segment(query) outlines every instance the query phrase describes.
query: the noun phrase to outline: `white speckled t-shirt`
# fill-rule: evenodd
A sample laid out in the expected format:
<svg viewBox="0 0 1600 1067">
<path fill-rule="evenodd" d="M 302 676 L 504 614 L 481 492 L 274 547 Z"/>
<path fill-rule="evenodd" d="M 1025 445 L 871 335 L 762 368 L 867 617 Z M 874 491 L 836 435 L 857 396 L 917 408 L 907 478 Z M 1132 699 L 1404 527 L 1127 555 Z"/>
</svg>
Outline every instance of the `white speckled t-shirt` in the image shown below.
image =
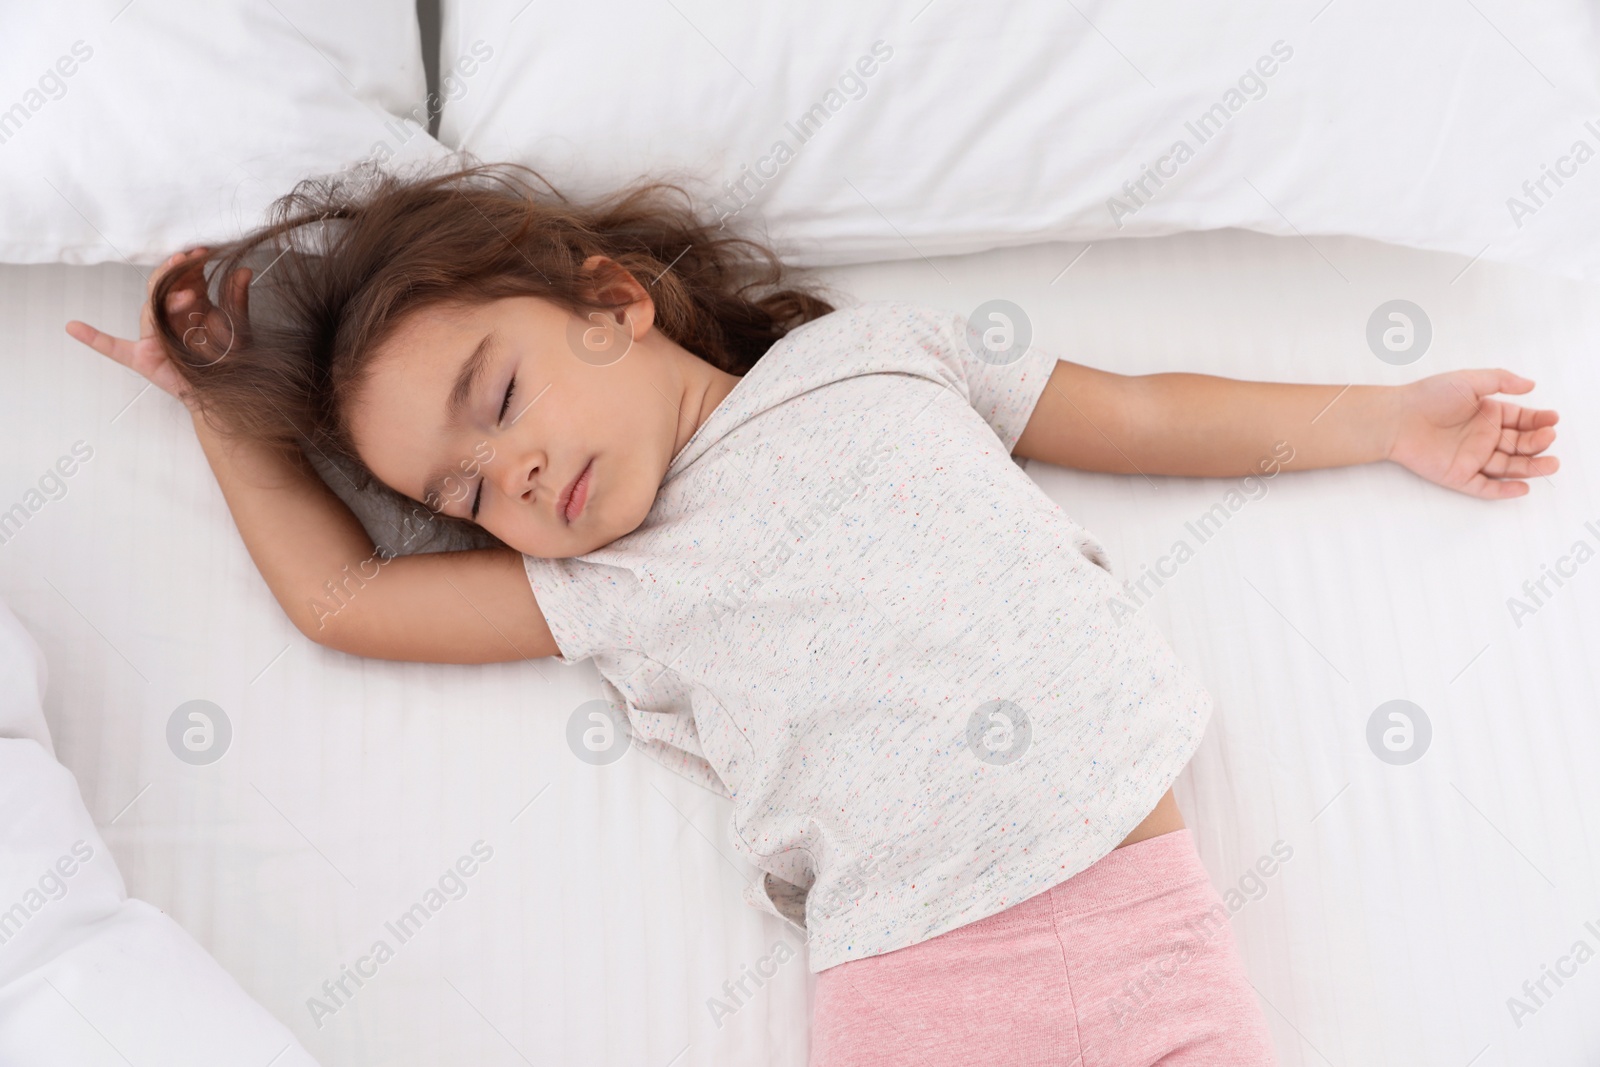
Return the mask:
<svg viewBox="0 0 1600 1067">
<path fill-rule="evenodd" d="M 640 751 L 732 800 L 731 847 L 761 869 L 746 901 L 806 927 L 812 971 L 906 947 L 1004 910 L 1083 870 L 1111 851 L 1153 808 L 1197 748 L 1212 705 L 1208 694 L 1139 612 L 1116 622 L 1106 601 L 1123 593 L 1098 543 L 1047 497 L 1010 456 L 1057 360 L 1037 348 L 1003 366 L 975 355 L 962 316 L 903 303 L 878 303 L 834 312 L 794 330 L 758 360 L 673 459 L 647 518 L 634 532 L 580 558 L 523 558 L 532 589 L 567 663 L 593 658 Z"/>
</svg>

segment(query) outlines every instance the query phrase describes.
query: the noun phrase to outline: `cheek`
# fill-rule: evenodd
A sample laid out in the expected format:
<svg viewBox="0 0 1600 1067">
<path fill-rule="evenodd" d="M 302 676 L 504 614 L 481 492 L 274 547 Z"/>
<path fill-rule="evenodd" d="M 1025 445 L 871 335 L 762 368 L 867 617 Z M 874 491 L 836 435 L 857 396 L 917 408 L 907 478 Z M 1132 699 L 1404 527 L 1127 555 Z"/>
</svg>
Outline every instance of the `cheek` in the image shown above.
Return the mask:
<svg viewBox="0 0 1600 1067">
<path fill-rule="evenodd" d="M 597 438 L 608 440 L 617 445 L 639 445 L 647 443 L 655 435 L 675 430 L 681 415 L 668 399 L 670 385 L 656 382 L 641 373 L 617 381 L 610 389 L 600 393 L 588 413 Z"/>
</svg>

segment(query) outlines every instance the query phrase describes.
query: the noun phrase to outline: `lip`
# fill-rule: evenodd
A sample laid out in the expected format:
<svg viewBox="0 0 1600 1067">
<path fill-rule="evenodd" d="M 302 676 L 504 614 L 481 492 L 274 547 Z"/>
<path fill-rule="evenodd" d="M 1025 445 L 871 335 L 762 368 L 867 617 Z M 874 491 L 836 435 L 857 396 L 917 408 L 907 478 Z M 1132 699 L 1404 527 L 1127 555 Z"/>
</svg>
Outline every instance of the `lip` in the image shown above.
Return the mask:
<svg viewBox="0 0 1600 1067">
<path fill-rule="evenodd" d="M 582 513 L 587 503 L 592 476 L 593 457 L 591 457 L 579 474 L 564 490 L 558 502 L 558 513 L 570 524 Z"/>
</svg>

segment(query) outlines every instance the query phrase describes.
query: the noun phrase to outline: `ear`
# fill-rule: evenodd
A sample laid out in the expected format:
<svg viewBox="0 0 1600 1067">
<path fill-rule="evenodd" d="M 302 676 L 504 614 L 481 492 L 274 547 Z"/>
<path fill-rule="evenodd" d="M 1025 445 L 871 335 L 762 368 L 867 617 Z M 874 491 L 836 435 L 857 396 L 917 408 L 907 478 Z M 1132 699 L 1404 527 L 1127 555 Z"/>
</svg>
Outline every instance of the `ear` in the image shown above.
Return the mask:
<svg viewBox="0 0 1600 1067">
<path fill-rule="evenodd" d="M 644 338 L 654 324 L 654 304 L 647 287 L 643 285 L 627 270 L 610 258 L 602 255 L 592 255 L 584 261 L 581 269 L 594 280 L 592 292 L 595 298 L 618 306 L 613 313 L 618 323 L 630 327 L 634 341 Z"/>
</svg>

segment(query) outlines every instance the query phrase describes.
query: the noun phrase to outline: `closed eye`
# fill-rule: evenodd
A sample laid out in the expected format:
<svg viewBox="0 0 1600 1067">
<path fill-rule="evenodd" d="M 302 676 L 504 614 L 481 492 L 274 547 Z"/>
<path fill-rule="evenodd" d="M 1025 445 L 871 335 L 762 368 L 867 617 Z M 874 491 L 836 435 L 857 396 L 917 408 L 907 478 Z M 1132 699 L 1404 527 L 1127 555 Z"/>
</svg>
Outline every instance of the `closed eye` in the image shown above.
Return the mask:
<svg viewBox="0 0 1600 1067">
<path fill-rule="evenodd" d="M 513 376 L 508 385 L 499 415 L 499 420 L 503 422 L 513 396 L 517 378 Z"/>
<path fill-rule="evenodd" d="M 514 375 L 508 384 L 498 418 L 499 422 L 503 422 L 515 390 L 516 379 Z M 469 516 L 475 521 L 477 517 L 481 501 L 483 489 L 483 480 L 480 479 Z"/>
</svg>

